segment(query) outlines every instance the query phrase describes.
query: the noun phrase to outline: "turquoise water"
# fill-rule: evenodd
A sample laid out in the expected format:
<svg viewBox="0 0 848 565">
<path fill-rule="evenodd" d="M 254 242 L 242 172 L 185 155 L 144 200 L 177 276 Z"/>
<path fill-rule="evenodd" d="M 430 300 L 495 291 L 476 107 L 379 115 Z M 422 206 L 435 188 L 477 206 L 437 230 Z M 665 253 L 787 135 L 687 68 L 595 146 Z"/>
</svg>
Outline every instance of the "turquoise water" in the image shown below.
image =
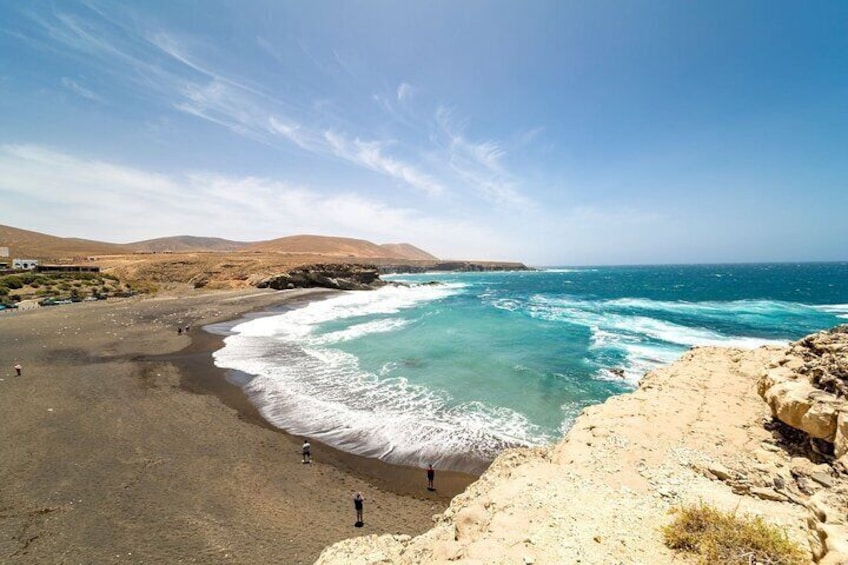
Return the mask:
<svg viewBox="0 0 848 565">
<path fill-rule="evenodd" d="M 543 444 L 561 438 L 582 408 L 633 388 L 645 371 L 671 362 L 692 346 L 717 345 L 747 348 L 781 343 L 848 321 L 848 263 L 832 264 L 561 268 L 534 272 L 433 274 L 385 277 L 411 286 L 346 293 L 280 314 L 248 321 L 235 327 L 224 348 L 216 354 L 216 364 L 253 375 L 243 388 L 269 421 L 293 433 L 312 437 L 345 450 L 398 463 L 478 471 L 505 446 Z"/>
</svg>

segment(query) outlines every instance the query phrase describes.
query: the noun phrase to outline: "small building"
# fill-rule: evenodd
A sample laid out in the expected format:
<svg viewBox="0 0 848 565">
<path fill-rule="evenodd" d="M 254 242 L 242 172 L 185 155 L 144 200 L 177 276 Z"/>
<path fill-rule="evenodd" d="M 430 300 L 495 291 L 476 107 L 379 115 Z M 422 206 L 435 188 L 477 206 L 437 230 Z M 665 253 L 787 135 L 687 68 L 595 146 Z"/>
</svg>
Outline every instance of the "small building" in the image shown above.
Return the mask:
<svg viewBox="0 0 848 565">
<path fill-rule="evenodd" d="M 34 259 L 13 259 L 12 264 L 12 268 L 18 270 L 35 270 L 39 263 L 39 261 Z"/>
</svg>

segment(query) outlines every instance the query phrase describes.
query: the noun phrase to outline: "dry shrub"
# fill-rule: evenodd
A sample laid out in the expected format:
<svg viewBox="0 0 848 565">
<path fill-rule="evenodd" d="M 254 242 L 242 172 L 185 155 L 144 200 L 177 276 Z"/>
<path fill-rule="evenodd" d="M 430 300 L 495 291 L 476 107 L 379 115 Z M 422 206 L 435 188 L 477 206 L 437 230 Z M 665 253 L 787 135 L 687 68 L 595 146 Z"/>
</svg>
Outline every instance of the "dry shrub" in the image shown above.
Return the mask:
<svg viewBox="0 0 848 565">
<path fill-rule="evenodd" d="M 775 526 L 767 523 L 757 516 L 738 516 L 734 513 L 724 513 L 702 502 L 700 505 L 677 509 L 674 521 L 662 529 L 667 547 L 696 554 L 701 565 L 725 564 L 730 565 L 801 565 L 809 563 L 809 555 L 788 539 L 784 532 Z"/>
</svg>

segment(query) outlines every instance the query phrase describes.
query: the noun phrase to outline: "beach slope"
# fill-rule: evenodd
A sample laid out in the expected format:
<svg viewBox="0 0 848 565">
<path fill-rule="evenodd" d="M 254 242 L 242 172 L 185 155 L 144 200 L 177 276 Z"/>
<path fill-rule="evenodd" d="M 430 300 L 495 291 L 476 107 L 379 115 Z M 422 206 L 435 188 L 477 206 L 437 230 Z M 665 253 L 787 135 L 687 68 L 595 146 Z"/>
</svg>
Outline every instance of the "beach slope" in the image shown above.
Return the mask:
<svg viewBox="0 0 848 565">
<path fill-rule="evenodd" d="M 240 394 L 211 363 L 211 350 L 220 345 L 220 338 L 200 331 L 201 324 L 237 318 L 239 314 L 322 297 L 322 290 L 201 292 L 64 305 L 2 314 L 0 324 L 0 563 L 312 563 L 325 546 L 358 533 L 418 534 L 430 527 L 432 514 L 443 511 L 454 492 L 426 493 L 424 472 L 364 461 L 313 443 L 313 465 L 301 464 L 301 441 L 266 425 Z M 368 499 L 364 527 L 356 528 L 351 496 L 362 490 Z M 21 363 L 22 376 L 15 376 L 14 364 Z"/>
</svg>

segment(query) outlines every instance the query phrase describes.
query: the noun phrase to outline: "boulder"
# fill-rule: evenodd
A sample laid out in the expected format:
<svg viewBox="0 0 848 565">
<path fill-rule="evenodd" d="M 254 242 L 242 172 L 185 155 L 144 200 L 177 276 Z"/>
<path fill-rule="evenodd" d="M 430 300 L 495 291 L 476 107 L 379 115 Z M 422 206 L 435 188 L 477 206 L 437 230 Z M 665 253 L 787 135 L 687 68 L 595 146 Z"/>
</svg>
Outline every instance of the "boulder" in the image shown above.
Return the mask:
<svg viewBox="0 0 848 565">
<path fill-rule="evenodd" d="M 784 357 L 773 363 L 760 377 L 757 384 L 757 391 L 770 407 L 773 416 L 785 424 L 802 431 L 813 440 L 821 440 L 832 445 L 833 457 L 839 461 L 848 454 L 848 374 L 848 324 L 810 335 L 792 344 Z M 830 446 L 823 453 L 830 454 Z"/>
<path fill-rule="evenodd" d="M 837 420 L 834 443 L 834 454 L 836 458 L 841 458 L 846 455 L 848 455 L 848 409 L 843 408 L 838 415 Z"/>
</svg>

